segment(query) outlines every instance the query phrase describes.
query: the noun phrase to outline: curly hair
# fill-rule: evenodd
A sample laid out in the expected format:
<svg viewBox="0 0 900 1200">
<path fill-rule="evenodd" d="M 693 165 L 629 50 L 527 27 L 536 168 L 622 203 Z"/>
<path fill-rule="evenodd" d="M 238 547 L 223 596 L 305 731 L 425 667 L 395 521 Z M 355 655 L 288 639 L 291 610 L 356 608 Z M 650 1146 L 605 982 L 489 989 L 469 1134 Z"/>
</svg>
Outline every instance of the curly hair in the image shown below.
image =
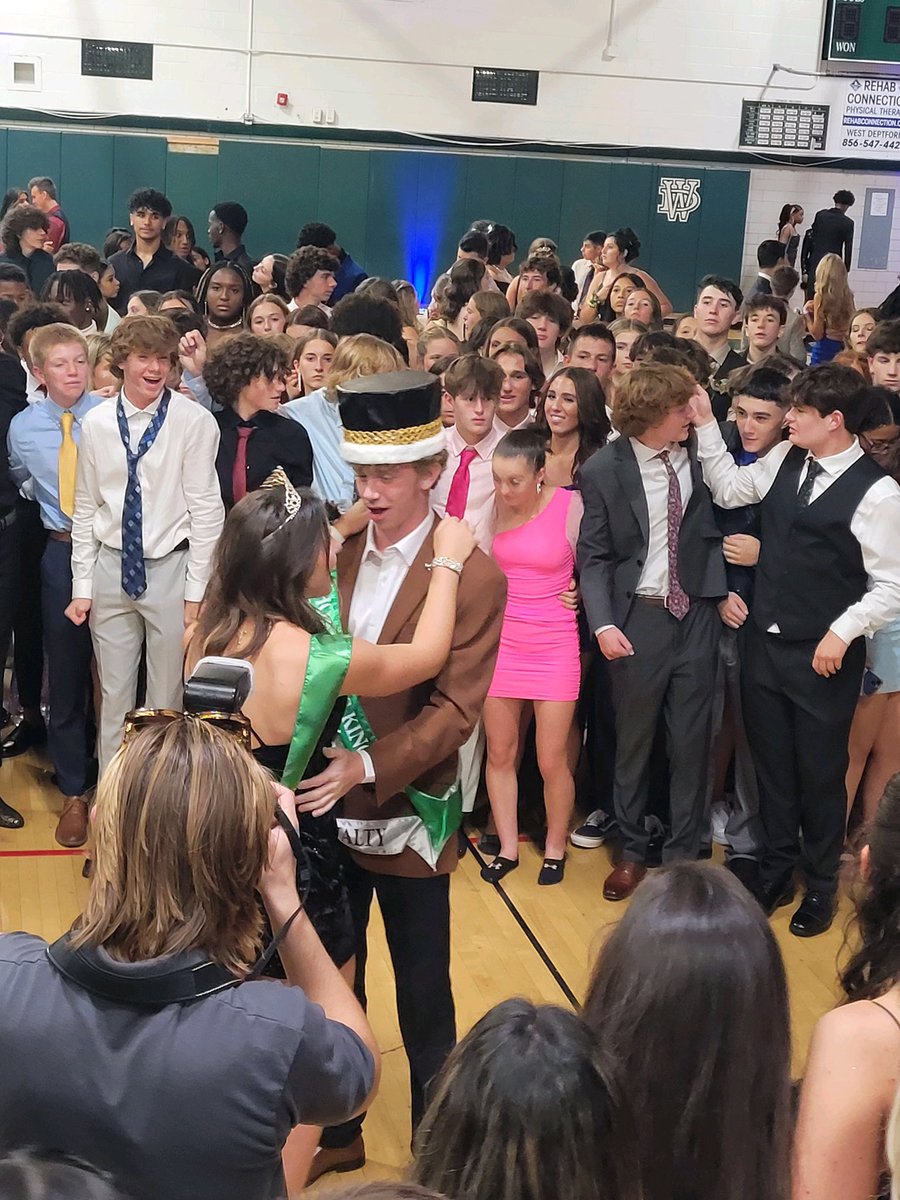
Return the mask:
<svg viewBox="0 0 900 1200">
<path fill-rule="evenodd" d="M 305 245 L 292 253 L 288 260 L 285 272 L 285 287 L 290 297 L 296 297 L 318 271 L 335 272 L 340 264 L 336 256 L 317 246 Z"/>
<path fill-rule="evenodd" d="M 89 274 L 95 274 L 99 277 L 102 273 L 103 267 L 103 262 L 97 250 L 91 245 L 84 243 L 70 242 L 61 246 L 54 256 L 54 263 L 57 269 L 62 262 L 76 263 L 79 269 Z"/>
<path fill-rule="evenodd" d="M 110 371 L 119 378 L 123 378 L 122 365 L 132 353 L 148 353 L 169 357 L 173 365 L 177 360 L 177 351 L 179 335 L 175 325 L 163 314 L 142 314 L 125 317 L 114 331 L 110 339 L 109 350 Z"/>
<path fill-rule="evenodd" d="M 60 304 L 52 302 L 41 302 L 27 305 L 18 309 L 10 319 L 6 329 L 6 337 L 18 353 L 25 349 L 25 339 L 33 330 L 56 323 L 69 324 L 69 314 Z"/>
<path fill-rule="evenodd" d="M 661 423 L 669 413 L 688 404 L 696 386 L 695 380 L 685 367 L 657 363 L 641 364 L 628 374 L 617 387 L 613 402 L 613 423 L 623 438 L 639 437 L 652 427 Z"/>
<path fill-rule="evenodd" d="M 290 366 L 289 357 L 283 348 L 271 339 L 248 333 L 241 333 L 221 342 L 210 351 L 203 375 L 211 396 L 217 403 L 234 408 L 242 391 L 256 379 L 262 376 L 269 380 L 283 377 Z"/>
<path fill-rule="evenodd" d="M 19 252 L 21 235 L 27 230 L 40 229 L 47 233 L 50 227 L 48 217 L 36 207 L 30 204 L 21 204 L 9 209 L 0 226 L 0 239 L 7 251 Z"/>
<path fill-rule="evenodd" d="M 479 291 L 486 271 L 485 265 L 479 260 L 468 259 L 456 262 L 450 270 L 448 284 L 439 301 L 440 314 L 448 320 L 452 321 L 456 319 L 471 297 Z"/>
</svg>

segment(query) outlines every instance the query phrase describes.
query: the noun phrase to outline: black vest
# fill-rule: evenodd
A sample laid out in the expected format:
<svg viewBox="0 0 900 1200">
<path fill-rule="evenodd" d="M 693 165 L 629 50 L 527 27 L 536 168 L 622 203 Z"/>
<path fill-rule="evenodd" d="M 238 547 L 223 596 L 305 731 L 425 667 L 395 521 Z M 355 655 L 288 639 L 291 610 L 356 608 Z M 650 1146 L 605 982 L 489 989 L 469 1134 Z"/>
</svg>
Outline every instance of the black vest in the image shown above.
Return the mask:
<svg viewBox="0 0 900 1200">
<path fill-rule="evenodd" d="M 777 624 L 785 640 L 819 640 L 837 617 L 866 593 L 868 580 L 860 546 L 849 526 L 859 504 L 871 486 L 885 475 L 879 466 L 867 455 L 860 458 L 805 509 L 797 506 L 798 485 L 808 452 L 799 447 L 791 448 L 760 508 L 762 521 L 760 558 L 757 570 L 753 618 L 763 631 Z"/>
</svg>

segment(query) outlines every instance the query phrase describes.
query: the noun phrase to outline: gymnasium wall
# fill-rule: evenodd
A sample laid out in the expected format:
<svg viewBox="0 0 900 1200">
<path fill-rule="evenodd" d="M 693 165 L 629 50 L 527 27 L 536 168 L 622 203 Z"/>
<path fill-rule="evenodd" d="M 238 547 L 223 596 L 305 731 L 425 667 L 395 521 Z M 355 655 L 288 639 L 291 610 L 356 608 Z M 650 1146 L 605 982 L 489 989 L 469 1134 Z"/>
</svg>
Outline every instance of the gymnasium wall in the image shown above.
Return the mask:
<svg viewBox="0 0 900 1200">
<path fill-rule="evenodd" d="M 33 174 L 49 174 L 56 182 L 75 237 L 97 243 L 112 224 L 127 224 L 127 198 L 136 187 L 150 185 L 165 189 L 176 210 L 192 218 L 201 244 L 206 244 L 207 212 L 218 199 L 242 202 L 252 217 L 245 238 L 252 255 L 293 249 L 298 228 L 307 221 L 323 219 L 335 227 L 341 242 L 371 274 L 410 278 L 422 296 L 455 257 L 457 239 L 474 219 L 489 218 L 515 229 L 522 253 L 538 234 L 557 239 L 564 262 L 577 258 L 583 233 L 630 223 L 642 238 L 640 265 L 657 277 L 678 309 L 691 304 L 696 277 L 712 269 L 737 274 L 741 268 L 749 171 L 503 154 L 467 154 L 306 144 L 261 139 L 197 138 L 10 127 L 0 131 L 0 175 L 5 187 L 25 183 Z M 688 194 L 690 213 L 658 211 L 672 189 Z"/>
<path fill-rule="evenodd" d="M 310 126 L 318 120 L 336 130 L 414 131 L 439 137 L 483 137 L 717 151 L 737 149 L 742 99 L 838 102 L 846 93 L 847 81 L 819 78 L 824 0 L 753 0 L 752 4 L 735 0 L 565 0 L 288 0 L 118 0 L 113 6 L 97 0 L 32 0 L 26 5 L 4 4 L 0 40 L 0 106 L 38 108 L 46 111 L 174 117 Z M 128 39 L 156 44 L 152 81 L 87 78 L 80 74 L 80 38 Z M 541 72 L 537 106 L 471 102 L 473 66 L 535 69 Z M 14 82 L 13 61 L 23 55 L 37 61 L 34 87 Z M 290 97 L 286 108 L 275 105 L 279 91 Z M 866 155 L 863 145 L 845 153 Z"/>
</svg>

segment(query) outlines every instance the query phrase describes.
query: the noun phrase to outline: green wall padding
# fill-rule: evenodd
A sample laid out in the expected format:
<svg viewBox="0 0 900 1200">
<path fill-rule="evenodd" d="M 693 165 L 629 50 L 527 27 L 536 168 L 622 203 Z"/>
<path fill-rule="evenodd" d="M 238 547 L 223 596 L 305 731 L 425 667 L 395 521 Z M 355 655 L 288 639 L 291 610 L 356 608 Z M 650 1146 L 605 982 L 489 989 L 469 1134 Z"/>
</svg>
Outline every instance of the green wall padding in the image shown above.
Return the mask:
<svg viewBox="0 0 900 1200">
<path fill-rule="evenodd" d="M 564 263 L 576 258 L 585 232 L 631 224 L 643 241 L 638 265 L 655 276 L 679 312 L 691 306 L 697 278 L 711 271 L 740 278 L 750 171 L 506 155 L 485 155 L 277 143 L 255 137 L 220 141 L 218 155 L 170 152 L 165 136 L 12 129 L 0 130 L 0 167 L 6 186 L 25 185 L 32 175 L 47 174 L 55 179 L 76 239 L 99 244 L 111 224 L 127 225 L 127 196 L 140 185 L 165 189 L 176 211 L 188 214 L 204 247 L 209 209 L 219 200 L 237 200 L 247 208 L 251 218 L 245 239 L 252 255 L 293 250 L 298 229 L 309 220 L 325 220 L 337 230 L 339 240 L 370 274 L 410 278 L 424 296 L 439 273 L 454 261 L 457 239 L 474 219 L 495 219 L 515 229 L 521 257 L 534 237 L 544 235 L 557 240 Z M 660 178 L 670 176 L 700 179 L 701 206 L 686 222 L 672 221 L 658 211 Z"/>
</svg>

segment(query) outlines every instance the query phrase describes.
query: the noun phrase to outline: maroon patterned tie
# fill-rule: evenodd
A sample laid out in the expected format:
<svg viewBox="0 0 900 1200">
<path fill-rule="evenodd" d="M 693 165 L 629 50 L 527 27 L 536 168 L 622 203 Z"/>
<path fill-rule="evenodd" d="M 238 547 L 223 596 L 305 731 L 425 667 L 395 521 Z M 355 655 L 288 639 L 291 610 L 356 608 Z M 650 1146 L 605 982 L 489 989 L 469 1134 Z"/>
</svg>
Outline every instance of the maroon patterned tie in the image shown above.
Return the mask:
<svg viewBox="0 0 900 1200">
<path fill-rule="evenodd" d="M 682 587 L 678 573 L 678 554 L 680 530 L 683 514 L 683 510 L 680 487 L 676 473 L 670 462 L 668 450 L 659 451 L 659 457 L 665 466 L 668 478 L 667 518 L 669 587 L 665 602 L 667 608 L 678 620 L 682 620 L 688 613 L 690 606 L 690 599 Z"/>
</svg>

